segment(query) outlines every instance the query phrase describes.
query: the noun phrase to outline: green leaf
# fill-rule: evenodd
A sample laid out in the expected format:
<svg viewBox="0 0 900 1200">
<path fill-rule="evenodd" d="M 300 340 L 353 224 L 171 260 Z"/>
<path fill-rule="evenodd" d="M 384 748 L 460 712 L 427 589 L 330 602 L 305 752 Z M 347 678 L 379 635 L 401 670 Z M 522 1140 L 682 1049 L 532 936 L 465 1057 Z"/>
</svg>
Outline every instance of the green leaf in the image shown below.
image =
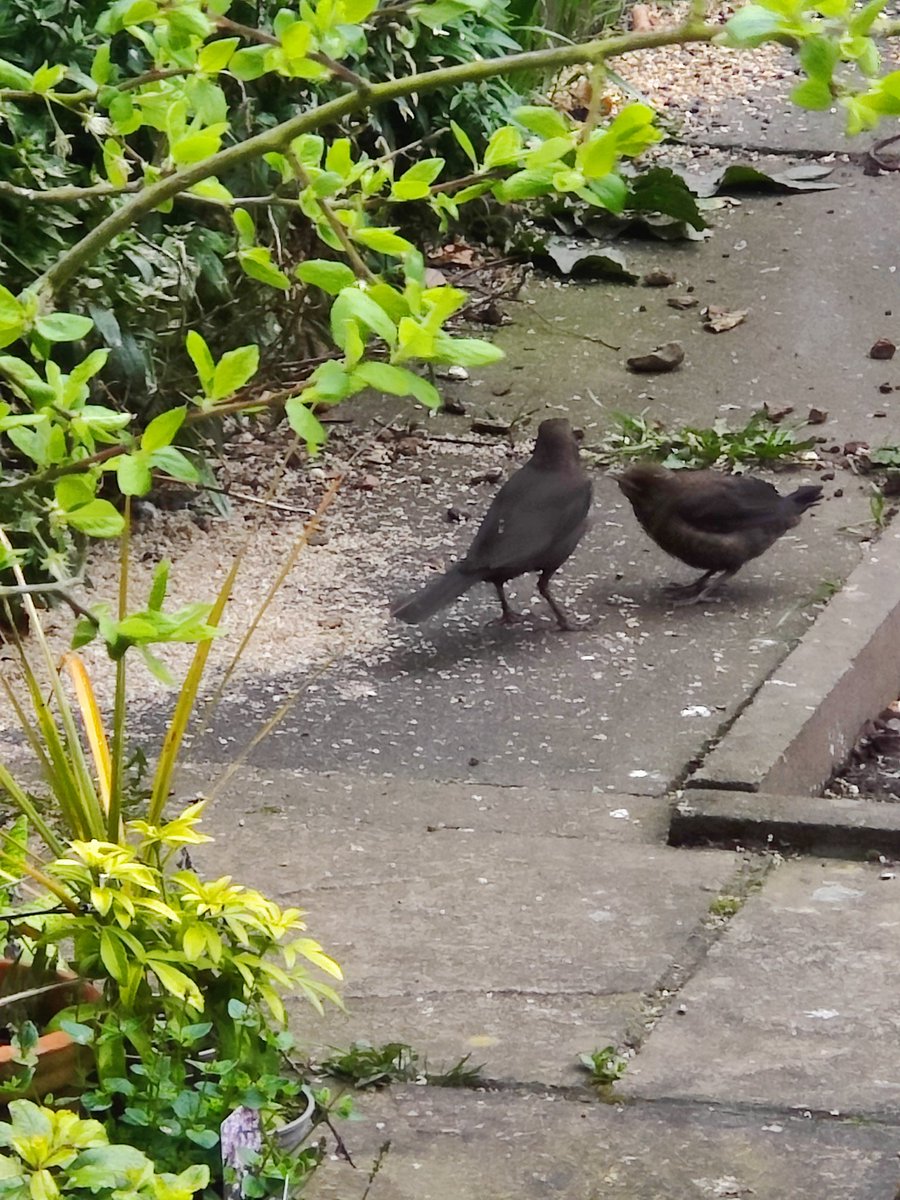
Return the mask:
<svg viewBox="0 0 900 1200">
<path fill-rule="evenodd" d="M 603 177 L 592 181 L 586 191 L 597 201 L 610 211 L 617 214 L 624 210 L 628 197 L 628 188 L 622 177 L 612 172 Z"/>
<path fill-rule="evenodd" d="M 98 479 L 86 473 L 85 474 L 64 476 L 57 481 L 54 486 L 54 493 L 57 503 L 66 511 L 88 503 L 94 499 Z"/>
<path fill-rule="evenodd" d="M 242 387 L 251 379 L 258 369 L 259 363 L 259 349 L 257 345 L 251 344 L 226 352 L 215 367 L 210 398 L 215 402 L 231 395 Z"/>
<path fill-rule="evenodd" d="M 304 21 L 294 21 L 278 34 L 283 50 L 288 59 L 304 58 L 311 47 L 313 31 L 310 25 Z"/>
<path fill-rule="evenodd" d="M 211 353 L 205 340 L 196 330 L 190 330 L 186 337 L 186 349 L 194 365 L 204 392 L 208 393 L 211 387 L 215 366 Z"/>
<path fill-rule="evenodd" d="M 514 126 L 503 126 L 495 131 L 490 138 L 484 157 L 484 168 L 489 169 L 499 166 L 507 165 L 517 162 L 522 150 L 522 138 L 520 133 Z"/>
<path fill-rule="evenodd" d="M 352 239 L 366 247 L 379 253 L 391 255 L 404 255 L 414 248 L 410 242 L 396 234 L 393 229 L 368 227 L 362 227 L 350 232 Z"/>
<path fill-rule="evenodd" d="M 66 342 L 78 340 L 86 336 L 93 327 L 93 322 L 90 318 L 73 314 L 53 313 L 38 318 L 35 322 L 35 330 L 49 342 Z"/>
<path fill-rule="evenodd" d="M 317 368 L 312 377 L 311 382 L 318 396 L 326 403 L 337 403 L 348 396 L 351 390 L 351 379 L 344 364 L 336 361 L 331 361 L 322 364 Z"/>
<path fill-rule="evenodd" d="M 654 127 L 655 114 L 653 108 L 641 103 L 633 103 L 628 105 L 618 114 L 609 127 L 608 133 L 616 140 L 618 154 L 634 156 L 662 138 L 661 132 Z"/>
<path fill-rule="evenodd" d="M 379 362 L 370 361 L 359 364 L 354 372 L 355 378 L 362 380 L 366 385 L 386 393 L 399 396 L 412 395 L 427 407 L 435 409 L 441 406 L 440 394 L 432 384 L 410 370 Z"/>
<path fill-rule="evenodd" d="M 7 60 L 0 58 L 0 87 L 23 91 L 32 91 L 32 75 L 28 72 L 17 66 Z"/>
<path fill-rule="evenodd" d="M 100 937 L 100 957 L 104 967 L 110 977 L 120 984 L 126 981 L 128 973 L 128 962 L 125 950 L 121 941 L 110 928 L 103 928 Z"/>
<path fill-rule="evenodd" d="M 519 171 L 493 186 L 493 192 L 496 198 L 502 202 L 517 201 L 546 195 L 554 190 L 554 173 L 550 168 L 538 170 L 527 170 Z"/>
<path fill-rule="evenodd" d="M 336 295 L 345 287 L 352 286 L 355 281 L 354 273 L 346 264 L 322 259 L 315 259 L 303 262 L 296 269 L 295 273 L 301 281 L 318 287 L 332 295 Z"/>
<path fill-rule="evenodd" d="M 512 111 L 512 117 L 530 131 L 545 139 L 568 136 L 573 128 L 572 122 L 556 109 L 548 106 L 520 106 Z"/>
<path fill-rule="evenodd" d="M 450 125 L 455 138 L 458 143 L 477 171 L 478 168 L 478 161 L 473 144 L 467 133 L 459 126 L 457 122 L 451 120 Z"/>
<path fill-rule="evenodd" d="M 574 148 L 571 139 L 567 137 L 557 137 L 548 139 L 535 149 L 527 154 L 524 161 L 527 168 L 538 168 L 557 163 L 571 152 Z"/>
<path fill-rule="evenodd" d="M 154 570 L 152 584 L 147 604 L 148 610 L 153 611 L 160 611 L 164 602 L 168 586 L 169 573 L 172 563 L 168 560 L 162 560 Z"/>
<path fill-rule="evenodd" d="M 165 446 L 169 446 L 183 423 L 187 412 L 186 405 L 166 411 L 155 418 L 148 425 L 141 438 L 141 446 L 143 451 L 153 451 Z"/>
<path fill-rule="evenodd" d="M 236 50 L 230 59 L 228 68 L 230 73 L 240 80 L 245 81 L 252 81 L 264 75 L 268 71 L 267 60 L 269 47 L 264 45 L 247 47 Z"/>
<path fill-rule="evenodd" d="M 119 456 L 116 460 L 116 468 L 117 482 L 120 490 L 124 495 L 141 496 L 146 494 L 152 486 L 152 475 L 147 456 L 141 454 Z"/>
<path fill-rule="evenodd" d="M 349 178 L 354 166 L 352 158 L 350 140 L 344 136 L 334 140 L 329 146 L 326 153 L 325 164 L 326 171 L 334 173 L 343 181 Z"/>
<path fill-rule="evenodd" d="M 285 406 L 285 411 L 292 430 L 305 440 L 310 452 L 314 452 L 326 441 L 326 432 L 322 425 L 311 411 L 309 405 L 304 398 L 314 389 L 306 389 L 305 392 L 288 400 Z M 316 402 L 314 396 L 309 403 Z"/>
<path fill-rule="evenodd" d="M 396 327 L 384 310 L 370 297 L 358 288 L 346 288 L 339 295 L 332 306 L 330 317 L 332 335 L 337 345 L 344 350 L 346 342 L 345 322 L 357 323 L 381 337 L 390 345 L 394 345 L 396 338 Z"/>
<path fill-rule="evenodd" d="M 778 14 L 759 4 L 744 4 L 727 22 L 719 39 L 726 45 L 743 48 L 752 48 L 761 44 L 780 29 L 781 19 Z"/>
<path fill-rule="evenodd" d="M 108 500 L 96 499 L 68 514 L 66 519 L 68 524 L 91 536 L 103 538 L 119 536 L 124 529 L 124 521 L 122 516 Z"/>
<path fill-rule="evenodd" d="M 798 106 L 811 110 L 822 111 L 829 109 L 835 101 L 829 84 L 822 80 L 809 78 L 793 88 L 790 94 L 791 101 Z"/>
<path fill-rule="evenodd" d="M 590 179 L 603 177 L 611 172 L 617 161 L 617 140 L 610 132 L 606 131 L 593 136 L 590 141 L 579 147 L 576 157 L 576 163 L 586 177 Z"/>
<path fill-rule="evenodd" d="M 298 158 L 305 167 L 316 167 L 320 165 L 325 148 L 324 138 L 315 134 L 302 134 L 293 140 L 290 145 L 291 152 Z"/>
<path fill-rule="evenodd" d="M 190 193 L 198 196 L 230 203 L 233 199 L 232 193 L 217 178 L 208 178 L 190 187 Z"/>
<path fill-rule="evenodd" d="M 238 207 L 232 212 L 232 220 L 239 237 L 239 241 L 242 247 L 249 247 L 254 245 L 256 241 L 256 230 L 254 220 L 246 209 Z"/>
<path fill-rule="evenodd" d="M 199 483 L 200 475 L 197 469 L 191 461 L 183 452 L 172 446 L 166 446 L 154 451 L 150 456 L 151 465 L 173 478 L 186 483 Z"/>
<path fill-rule="evenodd" d="M 173 141 L 170 148 L 170 153 L 173 161 L 177 166 L 199 162 L 214 155 L 220 148 L 222 136 L 228 127 L 227 122 L 220 122 L 203 129 L 189 132 Z"/>
<path fill-rule="evenodd" d="M 95 54 L 90 70 L 91 79 L 98 85 L 106 84 L 110 79 L 112 72 L 110 59 L 111 47 L 109 42 L 104 42 L 99 47 Z"/>
<path fill-rule="evenodd" d="M 43 95 L 50 91 L 65 77 L 67 68 L 59 64 L 50 67 L 45 63 L 32 75 L 32 90 L 36 93 Z"/>
<path fill-rule="evenodd" d="M 505 354 L 500 348 L 482 339 L 460 338 L 452 338 L 444 334 L 440 334 L 435 338 L 436 356 L 437 361 L 470 367 L 487 365 L 505 358 Z"/>
<path fill-rule="evenodd" d="M 445 163 L 444 158 L 433 158 L 418 162 L 411 167 L 393 183 L 391 191 L 392 197 L 406 201 L 424 198 L 429 195 L 431 186 L 443 170 Z"/>
<path fill-rule="evenodd" d="M 267 247 L 256 246 L 252 248 L 240 250 L 238 256 L 241 267 L 248 276 L 270 286 L 285 290 L 290 289 L 290 281 L 287 275 L 273 263 L 271 252 Z"/>
<path fill-rule="evenodd" d="M 840 52 L 838 46 L 830 39 L 820 36 L 812 36 L 804 41 L 800 48 L 798 56 L 802 67 L 810 79 L 826 83 L 830 82 L 834 69 L 840 59 Z"/>
<path fill-rule="evenodd" d="M 198 68 L 201 72 L 213 74 L 226 68 L 240 43 L 240 39 L 236 37 L 215 40 L 208 43 L 200 48 L 197 62 Z"/>
</svg>

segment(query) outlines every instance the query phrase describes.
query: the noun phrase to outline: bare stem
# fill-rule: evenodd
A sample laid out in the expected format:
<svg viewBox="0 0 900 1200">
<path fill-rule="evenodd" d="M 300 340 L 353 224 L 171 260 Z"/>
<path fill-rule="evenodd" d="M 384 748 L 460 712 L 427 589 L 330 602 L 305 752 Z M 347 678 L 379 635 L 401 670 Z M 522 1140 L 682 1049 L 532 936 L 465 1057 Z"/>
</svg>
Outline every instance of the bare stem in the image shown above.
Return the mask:
<svg viewBox="0 0 900 1200">
<path fill-rule="evenodd" d="M 157 207 L 207 178 L 212 177 L 269 152 L 282 151 L 296 136 L 327 126 L 360 109 L 377 106 L 406 95 L 424 93 L 520 71 L 546 71 L 587 62 L 591 63 L 649 48 L 682 43 L 708 42 L 721 33 L 721 25 L 706 24 L 617 35 L 578 45 L 558 47 L 456 65 L 371 85 L 369 92 L 354 91 L 291 118 L 240 143 L 225 148 L 201 162 L 188 165 L 137 193 L 104 219 L 64 254 L 36 281 L 35 288 L 45 301 L 51 300 L 89 262 L 123 232 Z"/>
</svg>

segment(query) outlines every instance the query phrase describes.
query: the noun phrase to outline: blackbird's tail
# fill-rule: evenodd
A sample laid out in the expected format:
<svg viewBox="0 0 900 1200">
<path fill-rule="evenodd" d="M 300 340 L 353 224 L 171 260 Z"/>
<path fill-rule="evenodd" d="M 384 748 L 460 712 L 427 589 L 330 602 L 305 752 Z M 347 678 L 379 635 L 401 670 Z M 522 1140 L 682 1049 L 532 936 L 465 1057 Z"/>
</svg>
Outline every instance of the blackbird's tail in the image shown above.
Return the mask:
<svg viewBox="0 0 900 1200">
<path fill-rule="evenodd" d="M 408 597 L 395 602 L 391 607 L 391 615 L 407 623 L 418 624 L 430 617 L 448 605 L 477 582 L 477 577 L 465 574 L 457 567 L 454 567 L 422 589 Z"/>
<path fill-rule="evenodd" d="M 821 500 L 823 490 L 822 485 L 804 485 L 797 489 L 787 497 L 791 501 L 798 512 L 801 513 Z"/>
</svg>

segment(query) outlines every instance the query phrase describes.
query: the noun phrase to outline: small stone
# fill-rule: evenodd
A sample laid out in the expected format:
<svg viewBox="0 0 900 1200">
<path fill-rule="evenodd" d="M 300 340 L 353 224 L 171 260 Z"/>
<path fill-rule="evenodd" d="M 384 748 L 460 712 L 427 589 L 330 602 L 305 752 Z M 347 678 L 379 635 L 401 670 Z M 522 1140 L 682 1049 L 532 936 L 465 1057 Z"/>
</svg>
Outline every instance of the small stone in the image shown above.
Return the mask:
<svg viewBox="0 0 900 1200">
<path fill-rule="evenodd" d="M 879 338 L 872 346 L 867 354 L 871 359 L 882 360 L 889 360 L 893 358 L 896 350 L 895 344 L 890 340 L 886 338 Z"/>
<path fill-rule="evenodd" d="M 811 425 L 817 425 L 824 424 L 828 419 L 828 412 L 811 406 L 807 418 L 807 423 Z"/>
<path fill-rule="evenodd" d="M 447 373 L 448 377 L 455 380 L 464 381 L 469 380 L 469 373 L 463 366 L 454 365 L 449 367 Z"/>
<path fill-rule="evenodd" d="M 399 440 L 396 444 L 396 451 L 399 455 L 406 456 L 416 456 L 422 451 L 422 443 L 421 439 L 412 437 L 406 437 Z"/>
<path fill-rule="evenodd" d="M 461 416 L 466 415 L 467 410 L 463 402 L 459 399 L 455 397 L 445 397 L 443 403 L 442 411 L 448 414 Z"/>
<path fill-rule="evenodd" d="M 648 373 L 669 372 L 675 370 L 684 361 L 685 353 L 682 344 L 676 340 L 658 347 L 651 353 L 629 357 L 626 361 L 627 368 L 634 373 Z"/>
<path fill-rule="evenodd" d="M 670 286 L 676 282 L 676 277 L 673 272 L 664 270 L 660 268 L 654 268 L 644 274 L 641 281 L 644 286 L 658 288 L 666 287 Z"/>
<path fill-rule="evenodd" d="M 505 435 L 510 432 L 510 427 L 509 423 L 498 419 L 482 418 L 478 418 L 472 421 L 470 428 L 476 434 Z"/>
<path fill-rule="evenodd" d="M 879 386 L 878 391 L 882 394 L 888 394 L 892 393 L 894 389 L 891 384 L 887 383 L 883 383 Z"/>
<path fill-rule="evenodd" d="M 321 628 L 328 629 L 334 629 L 342 627 L 344 622 L 342 617 L 334 615 L 319 617 L 318 624 Z"/>
<path fill-rule="evenodd" d="M 356 486 L 359 490 L 370 491 L 377 489 L 379 485 L 379 481 L 377 477 L 371 474 L 365 474 L 356 482 Z"/>
<path fill-rule="evenodd" d="M 451 505 L 446 511 L 445 518 L 449 523 L 463 523 L 469 518 L 469 514 L 467 510 L 462 510 Z"/>
<path fill-rule="evenodd" d="M 699 304 L 699 300 L 696 296 L 690 295 L 672 296 L 667 298 L 666 302 L 669 307 L 678 310 L 686 310 L 695 307 Z"/>
</svg>

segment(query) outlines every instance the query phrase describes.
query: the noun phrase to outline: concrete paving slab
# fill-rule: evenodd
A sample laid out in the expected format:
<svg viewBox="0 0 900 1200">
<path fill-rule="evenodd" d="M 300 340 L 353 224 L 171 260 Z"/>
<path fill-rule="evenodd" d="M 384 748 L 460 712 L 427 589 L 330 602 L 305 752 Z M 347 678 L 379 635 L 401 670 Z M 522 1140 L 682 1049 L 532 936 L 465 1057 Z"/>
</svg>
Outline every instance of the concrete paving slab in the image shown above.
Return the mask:
<svg viewBox="0 0 900 1200">
<path fill-rule="evenodd" d="M 900 533 L 889 529 L 850 576 L 841 591 L 821 613 L 801 641 L 757 694 L 689 781 L 688 786 L 790 793 L 817 793 L 849 754 L 865 721 L 882 710 L 900 692 L 900 669 L 895 658 L 900 632 Z"/>
<path fill-rule="evenodd" d="M 900 879 L 883 878 L 880 866 L 833 861 L 804 860 L 785 863 L 746 904 L 679 996 L 678 1011 L 670 1010 L 651 1034 L 620 1086 L 625 1096 L 779 1106 L 828 1112 L 879 1114 L 893 1120 L 900 1116 L 900 1012 L 897 1005 L 897 942 L 900 925 Z"/>
<path fill-rule="evenodd" d="M 251 823 L 237 828 L 222 808 L 207 823 L 216 843 L 192 856 L 202 869 L 235 874 L 279 901 L 309 910 L 309 930 L 343 965 L 350 1000 L 380 1015 L 376 1027 L 434 1057 L 449 1058 L 448 1047 L 466 1054 L 473 1035 L 493 1039 L 482 1056 L 492 1078 L 558 1083 L 562 1077 L 574 1082 L 573 1052 L 592 1049 L 609 1028 L 623 1030 L 634 1008 L 634 994 L 651 991 L 686 955 L 715 895 L 729 886 L 740 868 L 739 856 L 714 850 L 688 857 L 670 848 L 565 838 L 439 831 L 431 835 L 365 827 L 335 834 L 287 828 L 277 814 L 258 813 Z M 372 1039 L 354 1018 L 353 1033 Z"/>
<path fill-rule="evenodd" d="M 638 993 L 612 996 L 484 993 L 467 992 L 391 997 L 389 1004 L 382 998 L 346 995 L 346 1014 L 328 1014 L 326 1021 L 310 1019 L 309 1009 L 292 1011 L 292 1025 L 305 1048 L 320 1062 L 335 1048 L 345 1049 L 358 1038 L 375 1045 L 398 1041 L 410 1045 L 426 1059 L 431 1073 L 448 1069 L 468 1055 L 467 1067 L 481 1066 L 480 1079 L 485 1083 L 513 1084 L 517 1086 L 585 1088 L 589 1076 L 579 1065 L 579 1055 L 610 1045 L 621 1047 L 641 1023 L 642 1003 Z"/>
<path fill-rule="evenodd" d="M 427 627 L 392 627 L 387 644 L 366 660 L 347 659 L 314 683 L 249 760 L 266 770 L 298 768 L 503 785 L 663 795 L 753 693 L 809 624 L 808 605 L 826 578 L 842 578 L 858 559 L 858 541 L 835 532 L 851 515 L 868 513 L 868 496 L 859 485 L 846 485 L 848 496 L 826 502 L 793 533 L 734 579 L 721 600 L 691 609 L 671 610 L 661 592 L 665 581 L 692 575 L 658 551 L 640 531 L 613 480 L 596 476 L 596 522 L 561 576 L 558 592 L 578 612 L 596 617 L 595 627 L 561 636 L 534 603 L 538 624 L 505 629 L 483 627 L 497 613 L 492 589 L 479 587 Z M 459 457 L 428 461 L 434 484 L 415 493 L 415 520 L 422 533 L 422 556 L 384 566 L 393 583 L 373 581 L 388 597 L 427 578 L 426 561 L 458 552 L 472 537 L 472 529 L 449 526 L 443 518 L 448 501 L 458 504 L 468 475 Z M 299 681 L 287 673 L 250 680 L 220 706 L 210 732 L 191 747 L 194 758 L 231 758 Z M 409 522 L 412 503 L 399 490 L 374 504 L 366 516 L 375 537 L 398 520 Z M 520 605 L 530 597 L 533 579 L 515 585 Z M 483 487 L 472 498 L 481 513 L 489 500 Z M 792 471 L 791 486 L 813 476 Z"/>
<path fill-rule="evenodd" d="M 900 857 L 900 806 L 850 797 L 829 797 L 787 796 L 756 793 L 692 789 L 674 807 L 668 838 L 670 844 L 684 846 L 701 844 L 734 845 L 785 849 L 867 860 L 874 854 Z"/>
<path fill-rule="evenodd" d="M 517 833 L 659 844 L 666 839 L 671 805 L 669 798 L 557 790 L 532 786 L 500 787 L 399 779 L 394 777 L 248 768 L 238 769 L 215 796 L 217 819 L 226 820 L 233 829 L 238 821 L 255 822 L 262 813 L 269 821 L 281 820 L 281 837 L 291 839 L 299 828 L 337 830 L 371 825 L 427 833 L 453 828 L 465 832 Z M 196 794 L 209 794 L 224 770 L 213 763 L 180 768 L 175 786 L 184 803 Z"/>
<path fill-rule="evenodd" d="M 369 1122 L 342 1127 L 358 1169 L 331 1160 L 318 1172 L 308 1195 L 315 1200 L 427 1200 L 544 1200 L 551 1195 L 571 1200 L 711 1200 L 716 1197 L 750 1197 L 761 1200 L 888 1200 L 897 1184 L 897 1129 L 835 1121 L 819 1122 L 780 1114 L 727 1112 L 700 1106 L 580 1104 L 558 1098 L 411 1088 L 359 1099 L 359 1109 Z M 369 1190 L 365 1191 L 373 1162 L 386 1141 L 391 1141 Z"/>
</svg>

